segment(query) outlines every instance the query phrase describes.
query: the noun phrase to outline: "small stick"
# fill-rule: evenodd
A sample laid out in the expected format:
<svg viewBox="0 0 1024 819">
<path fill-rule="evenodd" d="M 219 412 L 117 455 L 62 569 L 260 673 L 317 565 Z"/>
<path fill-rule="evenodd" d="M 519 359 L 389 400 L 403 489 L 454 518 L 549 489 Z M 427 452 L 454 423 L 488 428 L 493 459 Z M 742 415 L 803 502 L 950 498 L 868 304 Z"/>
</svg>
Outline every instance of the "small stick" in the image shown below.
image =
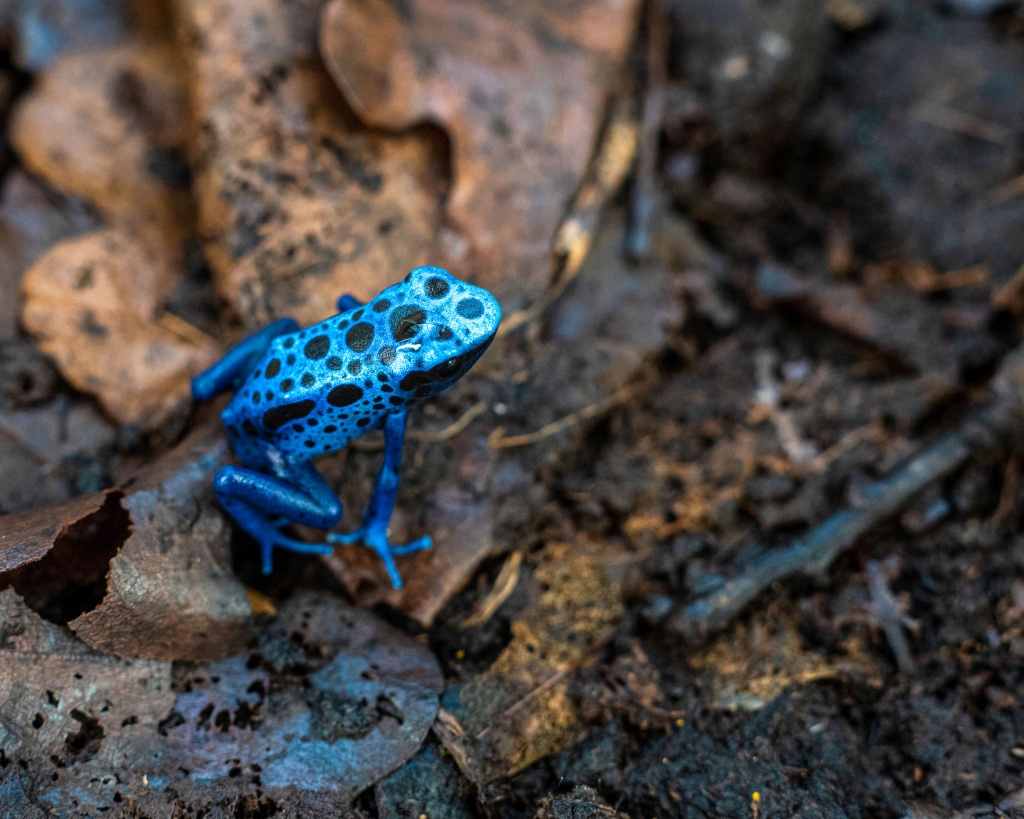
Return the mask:
<svg viewBox="0 0 1024 819">
<path fill-rule="evenodd" d="M 501 428 L 496 429 L 489 438 L 488 443 L 491 449 L 515 448 L 530 445 L 584 422 L 588 421 L 629 400 L 652 384 L 652 378 L 639 383 L 627 386 L 601 401 L 585 407 L 546 425 L 533 432 L 512 436 L 504 437 Z"/>
</svg>

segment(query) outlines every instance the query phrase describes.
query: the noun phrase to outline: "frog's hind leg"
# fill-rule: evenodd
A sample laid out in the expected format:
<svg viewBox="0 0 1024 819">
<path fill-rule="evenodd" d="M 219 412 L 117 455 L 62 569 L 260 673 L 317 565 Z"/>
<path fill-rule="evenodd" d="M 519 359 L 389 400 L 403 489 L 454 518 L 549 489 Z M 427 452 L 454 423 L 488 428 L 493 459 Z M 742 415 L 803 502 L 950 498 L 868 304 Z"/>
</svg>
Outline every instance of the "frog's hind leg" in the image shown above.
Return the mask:
<svg viewBox="0 0 1024 819">
<path fill-rule="evenodd" d="M 258 333 L 242 341 L 226 353 L 219 362 L 194 377 L 192 381 L 192 396 L 198 400 L 206 400 L 228 389 L 236 390 L 249 373 L 257 361 L 266 351 L 273 340 L 279 336 L 298 331 L 298 324 L 293 318 L 283 318 L 267 326 Z"/>
<path fill-rule="evenodd" d="M 218 499 L 239 525 L 260 543 L 263 573 L 268 574 L 272 568 L 272 552 L 274 547 L 307 554 L 331 554 L 332 548 L 324 543 L 308 543 L 283 534 L 280 529 L 290 523 L 298 523 L 322 529 L 332 529 L 342 517 L 342 502 L 311 463 L 284 463 L 273 476 L 253 469 L 231 465 L 223 467 L 216 475 L 214 486 Z"/>
</svg>

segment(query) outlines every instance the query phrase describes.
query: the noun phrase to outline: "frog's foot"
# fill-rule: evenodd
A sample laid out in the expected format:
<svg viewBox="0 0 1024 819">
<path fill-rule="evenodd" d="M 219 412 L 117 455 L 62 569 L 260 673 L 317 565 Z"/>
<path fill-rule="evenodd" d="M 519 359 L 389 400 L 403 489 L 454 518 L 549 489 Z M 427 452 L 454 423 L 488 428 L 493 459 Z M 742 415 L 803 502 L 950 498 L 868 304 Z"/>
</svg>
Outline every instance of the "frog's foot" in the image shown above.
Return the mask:
<svg viewBox="0 0 1024 819">
<path fill-rule="evenodd" d="M 386 531 L 373 527 L 364 526 L 351 533 L 332 533 L 327 536 L 327 542 L 349 545 L 357 543 L 362 543 L 375 551 L 381 559 L 395 589 L 402 589 L 402 581 L 394 562 L 394 557 L 407 555 L 419 551 L 430 549 L 433 543 L 429 536 L 425 536 L 403 545 L 391 545 L 387 539 Z"/>
<path fill-rule="evenodd" d="M 333 553 L 333 548 L 327 543 L 312 543 L 296 539 L 283 534 L 272 527 L 268 527 L 271 533 L 265 537 L 254 534 L 260 545 L 262 560 L 262 574 L 270 574 L 272 570 L 272 554 L 275 547 L 302 554 L 315 555 L 328 555 Z"/>
</svg>

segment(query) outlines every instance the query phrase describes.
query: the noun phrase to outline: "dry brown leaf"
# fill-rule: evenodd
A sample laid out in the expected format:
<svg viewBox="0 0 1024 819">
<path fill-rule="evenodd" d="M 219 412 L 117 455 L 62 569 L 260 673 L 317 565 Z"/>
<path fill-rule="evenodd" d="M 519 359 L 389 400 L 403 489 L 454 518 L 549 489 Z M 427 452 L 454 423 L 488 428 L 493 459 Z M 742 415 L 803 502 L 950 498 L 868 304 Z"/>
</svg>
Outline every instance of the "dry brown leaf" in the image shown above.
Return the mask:
<svg viewBox="0 0 1024 819">
<path fill-rule="evenodd" d="M 163 250 L 169 259 L 180 259 L 182 241 L 192 224 L 188 171 L 183 150 L 188 133 L 187 98 L 182 69 L 172 46 L 148 44 L 97 49 L 62 57 L 41 75 L 40 81 L 20 103 L 12 120 L 11 138 L 26 166 L 60 189 L 92 202 L 114 225 L 125 226 Z"/>
<path fill-rule="evenodd" d="M 199 345 L 161 326 L 161 307 L 174 285 L 174 274 L 164 257 L 151 251 L 147 245 L 116 227 L 59 243 L 25 273 L 24 327 L 38 339 L 42 349 L 55 359 L 66 378 L 77 388 L 96 395 L 114 419 L 153 429 L 188 403 L 190 376 L 215 360 L 219 352 L 213 344 Z"/>
<path fill-rule="evenodd" d="M 453 754 L 471 778 L 480 783 L 511 775 L 578 740 L 586 726 L 569 692 L 570 674 L 597 657 L 594 651 L 610 638 L 624 611 L 621 581 L 601 564 L 608 551 L 603 547 L 585 544 L 548 544 L 532 577 L 537 599 L 526 608 L 524 618 L 511 624 L 512 640 L 489 669 L 462 687 L 452 712 L 466 733 L 461 739 L 443 732 L 442 741 L 453 746 Z"/>
<path fill-rule="evenodd" d="M 447 486 L 431 494 L 422 501 L 425 509 L 425 531 L 429 531 L 434 541 L 432 549 L 399 560 L 399 565 L 405 584 L 399 591 L 392 587 L 376 555 L 365 548 L 336 548 L 335 553 L 323 558 L 330 571 L 344 584 L 360 605 L 372 605 L 383 601 L 399 609 L 425 627 L 430 625 L 441 610 L 464 586 L 494 547 L 492 506 L 484 499 L 477 498 L 473 493 Z M 468 435 L 454 443 L 453 457 L 457 457 L 460 449 L 472 444 L 472 436 Z M 350 508 L 358 508 L 357 504 L 367 502 L 363 496 L 350 501 Z M 394 526 L 396 540 L 403 528 Z M 343 500 L 347 499 L 346 487 L 341 487 Z"/>
<path fill-rule="evenodd" d="M 694 667 L 705 671 L 710 678 L 711 708 L 732 711 L 756 711 L 765 707 L 791 686 L 844 677 L 857 679 L 867 684 L 880 685 L 882 679 L 876 658 L 855 650 L 845 657 L 830 659 L 807 649 L 792 618 L 777 615 L 770 618 L 758 617 L 748 625 L 742 625 L 689 659 Z"/>
<path fill-rule="evenodd" d="M 230 523 L 218 506 L 211 488 L 213 476 L 228 458 L 227 444 L 221 432 L 209 425 L 198 430 L 136 480 L 120 503 L 131 517 L 131 533 L 110 562 L 106 594 L 100 605 L 68 624 L 83 641 L 95 649 L 125 657 L 195 661 L 217 659 L 244 649 L 255 634 L 248 592 L 231 570 Z"/>
<path fill-rule="evenodd" d="M 439 153 L 435 142 L 422 135 L 387 136 L 364 129 L 351 117 L 338 91 L 313 57 L 312 9 L 266 0 L 179 0 L 194 74 L 192 93 L 200 142 L 196 184 L 201 232 L 220 290 L 248 326 L 260 326 L 273 317 L 290 314 L 305 324 L 335 312 L 335 300 L 344 292 L 366 300 L 419 265 L 436 261 L 433 249 L 439 218 Z"/>
<path fill-rule="evenodd" d="M 382 0 L 333 0 L 324 9 L 320 46 L 327 67 L 360 117 L 373 126 L 400 130 L 422 122 L 439 122 L 451 137 L 455 179 L 447 207 L 450 219 L 469 243 L 469 254 L 453 264 L 493 291 L 507 308 L 535 300 L 547 286 L 551 270 L 551 249 L 556 230 L 585 171 L 605 110 L 605 99 L 632 38 L 639 3 L 635 0 L 601 0 L 594 2 L 528 0 L 510 5 L 453 0 L 418 0 L 397 4 Z"/>
</svg>

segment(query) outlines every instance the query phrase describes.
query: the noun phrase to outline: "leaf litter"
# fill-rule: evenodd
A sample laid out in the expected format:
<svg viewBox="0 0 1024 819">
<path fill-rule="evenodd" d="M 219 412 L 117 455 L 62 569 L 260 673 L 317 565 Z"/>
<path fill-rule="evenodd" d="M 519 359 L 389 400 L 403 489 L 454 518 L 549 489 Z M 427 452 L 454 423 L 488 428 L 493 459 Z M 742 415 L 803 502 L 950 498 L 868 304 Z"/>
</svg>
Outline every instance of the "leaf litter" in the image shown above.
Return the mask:
<svg viewBox="0 0 1024 819">
<path fill-rule="evenodd" d="M 876 226 L 901 211 L 898 195 L 861 174 L 873 149 L 841 105 L 864 49 L 833 54 L 821 5 L 795 0 L 764 9 L 687 1 L 648 16 L 637 53 L 669 44 L 668 72 L 618 71 L 634 36 L 635 2 L 508 7 L 493 3 L 175 2 L 181 46 L 149 42 L 119 22 L 113 45 L 61 35 L 13 119 L 22 164 L 7 171 L 0 236 L 13 250 L 0 269 L 0 327 L 10 339 L 26 268 L 24 322 L 74 388 L 97 396 L 107 421 L 32 355 L 7 346 L 1 422 L 2 508 L 27 511 L 0 519 L 1 632 L 12 661 L 0 664 L 0 796 L 26 817 L 45 807 L 127 815 L 347 815 L 353 810 L 489 815 L 642 815 L 901 815 L 910 795 L 954 805 L 937 815 L 1014 808 L 1017 630 L 1017 461 L 997 462 L 1008 439 L 959 423 L 1016 341 L 1005 264 L 957 257 L 955 267 L 896 258 Z M 425 409 L 411 432 L 394 534 L 434 534 L 435 550 L 406 559 L 407 589 L 390 591 L 364 549 L 342 550 L 325 562 L 285 560 L 269 580 L 252 572 L 251 548 L 214 503 L 209 478 L 230 456 L 211 412 L 201 412 L 183 443 L 161 454 L 185 423 L 187 377 L 219 346 L 174 311 L 197 297 L 193 243 L 201 244 L 226 315 L 204 327 L 226 343 L 273 317 L 324 318 L 342 291 L 366 298 L 419 262 L 437 260 L 496 289 L 514 319 L 472 376 Z M 716 641 L 687 648 L 668 625 L 684 603 L 707 602 L 774 556 L 778 542 L 858 505 L 951 426 L 968 438 L 974 457 L 928 487 L 911 514 L 873 527 L 829 573 L 761 589 L 748 621 L 728 612 Z M 323 464 L 354 525 L 380 461 L 371 436 Z M 652 219 L 608 204 L 636 151 Z M 982 29 L 920 11 L 918 24 L 957 28 L 968 53 L 1010 22 L 998 15 Z M 859 566 L 876 567 L 899 549 L 903 571 L 869 600 Z M 891 7 L 885 25 L 857 33 L 878 49 L 906 37 L 902 8 Z M 872 609 L 885 597 L 914 628 L 895 639 Z M 338 582 L 362 606 L 380 605 L 401 631 L 339 602 Z M 620 256 L 639 230 L 651 243 L 640 265 Z M 637 140 L 637 97 L 662 99 Z M 1012 179 L 999 188 L 1000 225 L 1014 206 Z M 810 128 L 800 109 L 833 113 L 829 129 Z M 126 706 L 121 683 L 148 686 L 138 708 Z M 1004 83 L 980 83 L 948 93 L 1000 95 Z M 955 119 L 913 125 L 922 144 Z M 839 66 L 821 103 L 813 94 L 826 65 Z M 76 292 L 86 254 L 100 282 Z M 736 22 L 725 37 L 704 37 L 723 16 Z M 449 38 L 484 26 L 501 36 Z M 892 71 L 900 95 L 916 85 Z M 838 144 L 844 162 L 818 161 Z"/>
</svg>

